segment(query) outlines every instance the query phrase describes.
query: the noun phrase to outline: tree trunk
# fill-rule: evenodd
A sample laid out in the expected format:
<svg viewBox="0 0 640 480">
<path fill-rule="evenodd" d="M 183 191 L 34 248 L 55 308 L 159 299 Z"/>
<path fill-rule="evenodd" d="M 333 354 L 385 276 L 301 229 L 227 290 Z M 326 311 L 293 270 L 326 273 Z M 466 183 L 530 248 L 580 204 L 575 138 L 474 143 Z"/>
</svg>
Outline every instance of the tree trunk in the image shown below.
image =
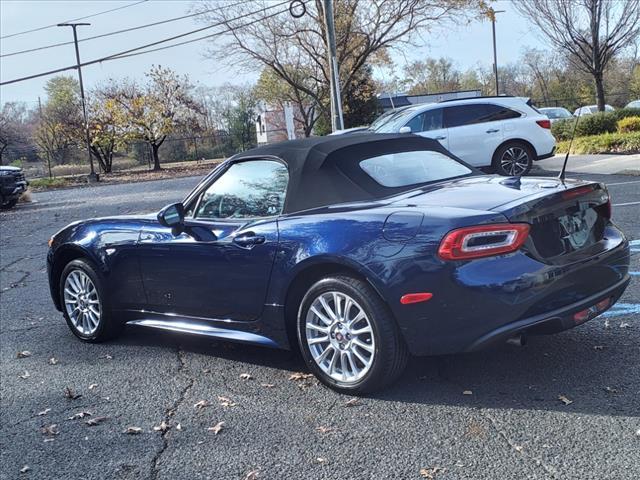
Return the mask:
<svg viewBox="0 0 640 480">
<path fill-rule="evenodd" d="M 159 157 L 158 152 L 160 145 L 156 144 L 151 144 L 152 154 L 154 164 L 153 171 L 160 171 L 161 169 Z"/>
<path fill-rule="evenodd" d="M 596 100 L 598 108 L 598 111 L 605 111 L 605 97 L 603 81 L 603 76 L 602 72 L 594 73 L 594 77 L 596 92 Z"/>
</svg>

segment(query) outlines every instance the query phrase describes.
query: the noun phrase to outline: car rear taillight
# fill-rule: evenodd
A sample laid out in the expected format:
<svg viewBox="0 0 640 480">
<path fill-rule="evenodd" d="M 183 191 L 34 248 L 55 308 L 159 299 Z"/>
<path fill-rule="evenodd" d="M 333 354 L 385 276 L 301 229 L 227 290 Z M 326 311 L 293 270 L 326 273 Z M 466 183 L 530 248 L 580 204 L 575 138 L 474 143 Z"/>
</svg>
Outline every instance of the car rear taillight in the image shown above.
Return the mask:
<svg viewBox="0 0 640 480">
<path fill-rule="evenodd" d="M 545 129 L 551 129 L 551 121 L 548 119 L 544 120 L 537 120 L 536 123 L 541 127 Z"/>
<path fill-rule="evenodd" d="M 481 225 L 456 229 L 448 233 L 442 241 L 438 250 L 439 256 L 445 260 L 462 260 L 486 257 L 513 252 L 519 249 L 527 239 L 530 228 L 529 224 L 521 223 L 507 223 L 501 224 Z"/>
<path fill-rule="evenodd" d="M 612 208 L 611 201 L 610 197 L 609 197 L 606 203 L 602 204 L 595 208 L 595 209 L 598 213 L 600 215 L 610 220 L 611 220 L 612 216 Z"/>
</svg>

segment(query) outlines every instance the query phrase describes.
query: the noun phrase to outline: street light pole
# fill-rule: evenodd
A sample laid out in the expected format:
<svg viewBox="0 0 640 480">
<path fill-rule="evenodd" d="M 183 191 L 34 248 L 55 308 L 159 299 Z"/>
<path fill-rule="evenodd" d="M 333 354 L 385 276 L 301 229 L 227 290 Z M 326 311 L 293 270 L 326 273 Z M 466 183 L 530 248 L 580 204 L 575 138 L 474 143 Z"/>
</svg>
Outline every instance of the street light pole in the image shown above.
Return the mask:
<svg viewBox="0 0 640 480">
<path fill-rule="evenodd" d="M 323 0 L 325 27 L 328 45 L 329 74 L 330 78 L 331 102 L 331 115 L 332 131 L 344 129 L 341 101 L 339 78 L 339 71 L 337 61 L 333 7 L 333 0 Z"/>
<path fill-rule="evenodd" d="M 499 87 L 498 72 L 497 59 L 496 36 L 496 31 L 495 27 L 496 19 L 496 13 L 503 13 L 506 11 L 500 10 L 497 11 L 491 8 L 489 12 L 490 17 L 492 22 L 493 49 L 494 62 L 493 67 L 494 65 L 495 87 L 495 95 L 498 96 L 499 94 Z"/>
<path fill-rule="evenodd" d="M 87 26 L 92 25 L 89 23 L 61 23 L 56 26 L 63 27 L 68 26 L 72 28 L 73 32 L 78 73 L 81 97 L 84 121 L 86 143 L 87 151 L 90 167 L 90 173 L 88 177 L 88 182 L 96 182 L 100 179 L 95 172 L 93 158 L 91 154 L 89 128 L 83 82 L 80 57 L 78 44 L 77 31 L 77 26 Z"/>
</svg>

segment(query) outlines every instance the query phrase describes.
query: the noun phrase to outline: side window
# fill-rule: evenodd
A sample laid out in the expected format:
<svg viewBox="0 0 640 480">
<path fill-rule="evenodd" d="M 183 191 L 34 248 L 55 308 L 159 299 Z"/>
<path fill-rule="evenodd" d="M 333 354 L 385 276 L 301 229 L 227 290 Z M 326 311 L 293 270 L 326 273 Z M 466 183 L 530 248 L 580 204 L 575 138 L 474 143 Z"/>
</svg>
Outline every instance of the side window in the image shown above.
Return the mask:
<svg viewBox="0 0 640 480">
<path fill-rule="evenodd" d="M 225 219 L 266 217 L 280 214 L 283 208 L 289 178 L 287 168 L 279 162 L 270 160 L 251 160 L 233 164 L 203 193 L 194 218 L 203 219 Z"/>
<path fill-rule="evenodd" d="M 449 107 L 444 108 L 445 124 L 448 128 L 509 119 L 521 117 L 520 113 L 502 106 L 491 104 L 468 104 Z"/>
<path fill-rule="evenodd" d="M 493 121 L 506 120 L 516 118 L 518 118 L 522 115 L 518 112 L 510 109 L 504 106 L 490 104 L 486 106 L 487 108 L 487 116 L 485 121 Z"/>
<path fill-rule="evenodd" d="M 410 127 L 412 133 L 415 133 L 423 131 L 423 114 L 419 114 L 409 121 L 405 126 Z"/>
<path fill-rule="evenodd" d="M 415 117 L 405 125 L 410 127 L 412 132 L 415 133 L 440 129 L 442 128 L 442 119 L 443 113 L 442 109 L 433 109 L 425 112 Z"/>
</svg>

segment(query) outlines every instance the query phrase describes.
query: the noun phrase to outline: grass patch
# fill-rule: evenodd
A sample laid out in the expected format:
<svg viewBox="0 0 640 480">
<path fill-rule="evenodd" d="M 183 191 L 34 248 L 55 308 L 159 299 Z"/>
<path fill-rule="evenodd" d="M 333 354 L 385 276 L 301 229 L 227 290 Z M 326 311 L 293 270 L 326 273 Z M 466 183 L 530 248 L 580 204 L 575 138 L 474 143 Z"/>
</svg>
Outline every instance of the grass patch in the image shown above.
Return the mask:
<svg viewBox="0 0 640 480">
<path fill-rule="evenodd" d="M 40 178 L 38 179 L 34 179 L 29 181 L 30 187 L 37 190 L 42 190 L 54 188 L 61 188 L 67 186 L 71 183 L 68 178 Z"/>
<path fill-rule="evenodd" d="M 575 138 L 571 150 L 571 154 L 631 154 L 640 153 L 640 132 L 632 132 L 628 133 L 607 133 L 599 135 L 588 136 Z M 557 143 L 557 153 L 566 153 L 569 146 L 569 141 L 562 141 Z"/>
</svg>

